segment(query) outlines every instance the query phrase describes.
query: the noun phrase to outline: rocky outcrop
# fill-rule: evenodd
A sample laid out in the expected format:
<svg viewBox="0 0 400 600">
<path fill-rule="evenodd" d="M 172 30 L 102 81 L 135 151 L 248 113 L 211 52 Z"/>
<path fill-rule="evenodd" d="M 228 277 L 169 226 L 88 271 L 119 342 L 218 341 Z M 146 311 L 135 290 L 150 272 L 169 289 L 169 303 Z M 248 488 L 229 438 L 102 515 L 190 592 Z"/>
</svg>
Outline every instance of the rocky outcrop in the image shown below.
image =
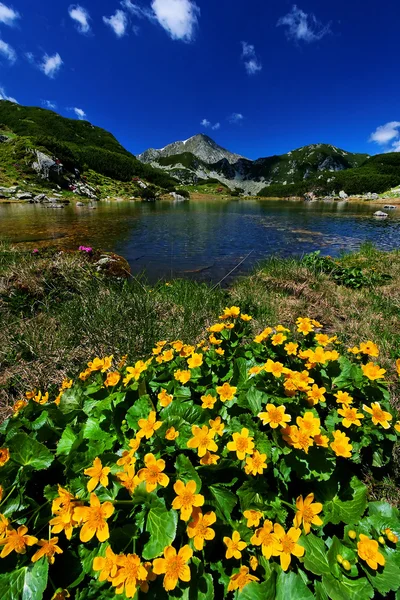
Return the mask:
<svg viewBox="0 0 400 600">
<path fill-rule="evenodd" d="M 32 162 L 32 167 L 42 179 L 44 179 L 56 182 L 63 182 L 63 168 L 61 163 L 42 152 L 38 150 L 35 150 L 35 159 L 33 163 Z"/>
</svg>

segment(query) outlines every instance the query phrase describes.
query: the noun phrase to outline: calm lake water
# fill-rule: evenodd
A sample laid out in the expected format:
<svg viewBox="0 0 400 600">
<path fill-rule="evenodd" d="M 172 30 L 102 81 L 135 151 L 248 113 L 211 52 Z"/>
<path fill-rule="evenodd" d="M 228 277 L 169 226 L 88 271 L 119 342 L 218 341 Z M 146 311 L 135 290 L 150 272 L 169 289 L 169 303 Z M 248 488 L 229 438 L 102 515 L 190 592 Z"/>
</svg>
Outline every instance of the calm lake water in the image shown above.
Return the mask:
<svg viewBox="0 0 400 600">
<path fill-rule="evenodd" d="M 236 200 L 226 201 L 216 200 L 183 202 L 161 201 L 154 203 L 126 202 L 101 202 L 96 204 L 96 210 L 71 205 L 62 210 L 53 210 L 32 204 L 0 205 L 0 236 L 30 249 L 50 245 L 62 248 L 76 248 L 80 245 L 94 246 L 120 254 L 128 260 L 134 274 L 145 270 L 150 280 L 180 276 L 212 281 L 218 281 L 239 263 L 248 253 L 252 253 L 242 266 L 235 272 L 235 276 L 248 271 L 259 261 L 273 254 L 282 256 L 299 255 L 317 250 L 324 254 L 337 255 L 342 251 L 357 249 L 364 241 L 371 241 L 384 250 L 400 248 L 400 207 L 390 213 L 389 218 L 383 221 L 373 218 L 373 212 L 380 208 L 369 204 L 326 202 L 310 203 L 286 201 Z"/>
</svg>

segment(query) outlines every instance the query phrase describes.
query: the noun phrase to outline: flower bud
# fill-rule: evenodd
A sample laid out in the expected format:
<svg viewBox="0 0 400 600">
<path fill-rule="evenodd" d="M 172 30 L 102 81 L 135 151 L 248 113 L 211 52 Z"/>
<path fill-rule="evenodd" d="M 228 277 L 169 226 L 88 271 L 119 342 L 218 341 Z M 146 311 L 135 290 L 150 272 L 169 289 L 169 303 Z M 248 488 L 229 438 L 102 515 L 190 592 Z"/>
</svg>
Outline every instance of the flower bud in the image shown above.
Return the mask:
<svg viewBox="0 0 400 600">
<path fill-rule="evenodd" d="M 348 533 L 349 538 L 353 540 L 356 539 L 357 535 L 355 531 L 353 530 L 349 530 Z"/>
<path fill-rule="evenodd" d="M 378 540 L 381 545 L 385 545 L 385 540 L 381 535 L 378 539 Z"/>
<path fill-rule="evenodd" d="M 344 569 L 349 571 L 350 569 L 351 571 L 351 565 L 349 561 L 347 560 L 343 560 L 342 565 Z"/>
<path fill-rule="evenodd" d="M 343 563 L 343 558 L 339 553 L 336 557 L 338 563 L 341 564 Z"/>
</svg>

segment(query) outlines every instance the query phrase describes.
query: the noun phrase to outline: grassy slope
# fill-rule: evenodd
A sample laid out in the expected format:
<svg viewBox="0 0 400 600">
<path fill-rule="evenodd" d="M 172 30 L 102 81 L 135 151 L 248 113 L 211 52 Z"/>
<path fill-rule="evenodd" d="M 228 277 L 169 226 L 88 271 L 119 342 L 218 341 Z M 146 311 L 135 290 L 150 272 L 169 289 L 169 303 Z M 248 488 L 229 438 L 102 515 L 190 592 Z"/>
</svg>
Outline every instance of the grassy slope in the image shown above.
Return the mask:
<svg viewBox="0 0 400 600">
<path fill-rule="evenodd" d="M 88 122 L 65 118 L 52 111 L 36 107 L 25 107 L 6 101 L 0 101 L 0 129 L 4 129 L 8 136 L 10 131 L 25 141 L 29 140 L 31 146 L 41 148 L 53 156 L 59 157 L 68 171 L 76 167 L 83 171 L 91 170 L 115 180 L 129 182 L 135 176 L 140 177 L 163 188 L 174 187 L 176 182 L 166 173 L 149 165 L 144 165 L 122 146 L 112 134 Z M 25 171 L 20 173 L 25 179 Z M 0 176 L 0 184 L 4 184 Z"/>
<path fill-rule="evenodd" d="M 290 326 L 298 316 L 310 316 L 322 321 L 328 331 L 338 333 L 350 346 L 368 339 L 376 340 L 381 349 L 380 361 L 394 381 L 394 359 L 400 357 L 400 251 L 384 254 L 366 246 L 359 254 L 345 255 L 340 261 L 346 265 L 362 265 L 394 276 L 387 284 L 378 288 L 354 290 L 338 286 L 327 276 L 306 268 L 293 259 L 271 259 L 249 276 L 236 282 L 230 290 L 211 290 L 207 285 L 181 280 L 167 286 L 162 282 L 151 290 L 134 278 L 130 284 L 113 281 L 98 275 L 87 258 L 73 253 L 60 254 L 50 251 L 39 257 L 2 246 L 0 256 L 0 390 L 9 401 L 28 387 L 45 385 L 49 380 L 56 384 L 68 373 L 72 374 L 95 354 L 129 354 L 131 359 L 146 355 L 158 339 L 182 338 L 189 342 L 204 335 L 205 327 L 217 317 L 224 305 L 232 303 L 239 305 L 254 317 L 254 331 L 279 322 Z M 400 404 L 400 388 L 393 387 L 394 395 Z"/>
</svg>

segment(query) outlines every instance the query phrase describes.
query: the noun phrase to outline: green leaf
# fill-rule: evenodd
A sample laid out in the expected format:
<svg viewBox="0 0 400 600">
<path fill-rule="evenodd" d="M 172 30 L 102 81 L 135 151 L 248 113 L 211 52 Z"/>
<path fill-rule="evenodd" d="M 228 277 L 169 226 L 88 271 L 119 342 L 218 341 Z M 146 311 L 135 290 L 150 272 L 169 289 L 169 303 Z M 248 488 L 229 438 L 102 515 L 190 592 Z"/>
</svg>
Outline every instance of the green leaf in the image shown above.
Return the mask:
<svg viewBox="0 0 400 600">
<path fill-rule="evenodd" d="M 65 429 L 57 445 L 57 449 L 56 454 L 58 456 L 68 455 L 70 452 L 74 444 L 78 438 L 77 437 L 70 426 L 68 425 Z"/>
<path fill-rule="evenodd" d="M 37 562 L 5 574 L 0 575 L 0 596 L 1 600 L 42 600 L 44 592 L 47 586 L 48 578 L 48 564 L 47 559 L 43 558 Z"/>
<path fill-rule="evenodd" d="M 238 386 L 238 387 L 246 382 L 248 378 L 248 371 L 247 362 L 245 358 L 239 358 L 234 361 L 233 372 L 232 385 Z"/>
<path fill-rule="evenodd" d="M 189 596 L 191 600 L 214 600 L 215 596 L 214 591 L 213 579 L 210 573 L 204 573 L 201 577 L 193 581 L 191 587 Z"/>
<path fill-rule="evenodd" d="M 62 395 L 60 400 L 59 409 L 63 414 L 68 415 L 75 412 L 82 410 L 84 399 L 83 390 L 79 388 L 71 388 L 64 391 Z"/>
<path fill-rule="evenodd" d="M 257 416 L 261 411 L 263 400 L 266 396 L 263 392 L 253 387 L 247 392 L 246 397 L 241 400 L 240 405 L 250 409 L 254 416 Z"/>
<path fill-rule="evenodd" d="M 350 488 L 353 493 L 353 498 L 350 500 L 342 501 L 337 494 L 332 500 L 325 503 L 324 506 L 324 510 L 325 522 L 331 522 L 333 525 L 342 522 L 346 524 L 357 523 L 361 518 L 364 513 L 367 506 L 367 489 L 365 485 L 355 477 L 352 477 L 350 484 Z"/>
<path fill-rule="evenodd" d="M 179 479 L 183 481 L 186 485 L 187 481 L 194 480 L 197 485 L 196 493 L 200 493 L 202 482 L 196 470 L 188 457 L 181 453 L 178 457 L 175 463 L 175 468 Z"/>
<path fill-rule="evenodd" d="M 309 535 L 300 537 L 299 542 L 305 549 L 304 565 L 305 569 L 317 575 L 330 574 L 331 570 L 328 562 L 327 553 L 327 548 L 323 540 L 310 533 Z"/>
<path fill-rule="evenodd" d="M 363 600 L 369 598 L 373 598 L 374 592 L 367 579 L 366 578 L 350 579 L 344 577 L 340 582 L 331 575 L 324 575 L 322 579 L 322 585 L 325 591 L 331 600 Z"/>
<path fill-rule="evenodd" d="M 352 577 L 358 577 L 358 570 L 355 564 L 356 559 L 356 555 L 355 551 L 351 548 L 346 546 L 335 536 L 334 536 L 330 547 L 328 553 L 328 559 L 331 570 L 335 577 L 340 580 L 343 579 L 344 573 L 343 567 L 337 562 L 337 555 L 341 555 L 343 559 L 347 560 L 352 564 L 351 570 L 346 573 Z"/>
<path fill-rule="evenodd" d="M 266 581 L 262 583 L 252 582 L 245 586 L 245 588 L 240 592 L 238 596 L 238 600 L 275 600 L 275 592 L 276 588 L 275 583 L 275 574 L 273 573 L 271 577 Z M 287 597 L 286 600 L 290 600 Z"/>
<path fill-rule="evenodd" d="M 287 600 L 291 599 L 300 600 L 314 600 L 314 596 L 310 590 L 305 584 L 300 576 L 293 572 L 284 573 L 284 571 L 280 571 L 277 579 L 275 600 Z"/>
<path fill-rule="evenodd" d="M 42 444 L 30 436 L 24 433 L 19 433 L 12 438 L 9 443 L 10 457 L 14 462 L 22 466 L 29 466 L 36 470 L 40 470 L 48 468 L 53 461 L 53 457 L 50 451 Z"/>
<path fill-rule="evenodd" d="M 177 512 L 173 510 L 168 510 L 163 507 L 156 507 L 149 510 L 146 525 L 146 531 L 150 534 L 150 538 L 144 547 L 142 555 L 146 560 L 150 560 L 162 554 L 165 547 L 171 545 L 175 538 L 177 526 L 178 518 Z"/>
<path fill-rule="evenodd" d="M 231 514 L 237 502 L 237 496 L 222 486 L 218 485 L 212 485 L 208 488 L 211 494 L 213 500 L 213 504 L 216 506 L 217 517 L 228 520 L 228 523 L 231 519 Z"/>
</svg>

